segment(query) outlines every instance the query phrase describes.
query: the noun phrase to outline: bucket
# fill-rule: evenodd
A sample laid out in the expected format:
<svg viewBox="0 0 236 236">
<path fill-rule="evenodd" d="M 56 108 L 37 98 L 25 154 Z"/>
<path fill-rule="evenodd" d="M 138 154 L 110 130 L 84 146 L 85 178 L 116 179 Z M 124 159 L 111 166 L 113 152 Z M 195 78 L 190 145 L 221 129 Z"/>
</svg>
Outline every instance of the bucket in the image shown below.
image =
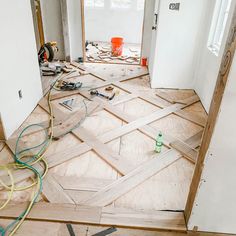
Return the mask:
<svg viewBox="0 0 236 236">
<path fill-rule="evenodd" d="M 115 37 L 111 39 L 112 51 L 112 56 L 120 56 L 122 55 L 123 45 L 123 38 L 119 37 Z"/>
</svg>

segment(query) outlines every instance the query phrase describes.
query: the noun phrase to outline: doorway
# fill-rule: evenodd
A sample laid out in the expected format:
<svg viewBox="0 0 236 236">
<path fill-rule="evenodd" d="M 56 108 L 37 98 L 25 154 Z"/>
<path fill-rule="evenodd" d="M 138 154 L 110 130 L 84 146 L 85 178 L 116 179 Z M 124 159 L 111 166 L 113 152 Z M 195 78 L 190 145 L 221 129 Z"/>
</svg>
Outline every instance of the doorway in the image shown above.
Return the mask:
<svg viewBox="0 0 236 236">
<path fill-rule="evenodd" d="M 145 0 L 83 0 L 83 7 L 84 19 L 82 22 L 84 30 L 83 31 L 84 44 L 83 42 L 84 50 L 84 61 L 87 62 L 108 63 L 123 64 L 140 64 L 141 53 L 142 49 L 143 27 L 144 18 Z M 117 53 L 114 43 L 111 43 L 112 39 L 117 37 L 123 40 L 121 43 L 122 50 Z"/>
</svg>

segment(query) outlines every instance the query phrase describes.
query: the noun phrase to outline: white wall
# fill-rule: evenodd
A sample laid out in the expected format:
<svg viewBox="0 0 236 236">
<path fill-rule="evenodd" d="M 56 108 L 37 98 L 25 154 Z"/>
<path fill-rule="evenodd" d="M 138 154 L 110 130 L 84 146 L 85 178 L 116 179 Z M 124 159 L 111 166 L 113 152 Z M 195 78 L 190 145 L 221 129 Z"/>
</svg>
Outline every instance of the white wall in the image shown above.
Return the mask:
<svg viewBox="0 0 236 236">
<path fill-rule="evenodd" d="M 81 0 L 67 0 L 68 19 L 69 27 L 69 35 L 71 54 L 71 59 L 73 60 L 77 60 L 78 58 L 83 56 L 82 39 L 82 30 L 81 11 Z"/>
<path fill-rule="evenodd" d="M 197 226 L 199 231 L 219 232 L 226 233 L 232 233 L 236 234 L 236 185 L 235 171 L 236 163 L 236 147 L 235 143 L 236 125 L 236 77 L 236 57 L 235 55 L 226 87 L 216 125 L 206 158 L 204 164 L 204 168 L 202 173 L 200 186 L 199 186 L 192 213 L 188 226 L 191 231 L 195 225 Z"/>
<path fill-rule="evenodd" d="M 150 48 L 152 37 L 152 30 L 154 15 L 155 4 L 155 0 L 146 0 L 145 2 L 145 6 L 144 23 L 143 34 L 142 57 L 146 57 L 148 58 L 150 57 L 151 47 Z"/>
<path fill-rule="evenodd" d="M 0 111 L 7 138 L 16 130 L 32 111 L 34 109 L 42 95 L 41 81 L 38 64 L 35 38 L 30 1 L 26 0 L 17 1 L 13 0 L 1 0 L 0 17 L 0 26 L 1 30 L 0 45 L 1 56 L 0 59 L 1 68 L 0 87 Z M 19 101 L 18 90 L 22 90 L 23 98 Z"/>
<path fill-rule="evenodd" d="M 141 43 L 142 37 L 143 21 L 144 9 L 140 10 L 137 9 L 137 2 L 141 0 L 131 0 L 131 7 L 127 9 L 115 8 L 111 8 L 111 0 L 104 0 L 104 7 L 88 7 L 87 8 L 85 4 L 85 23 L 86 27 L 85 31 L 86 35 L 86 40 L 93 41 L 97 41 L 110 42 L 111 38 L 115 36 L 123 37 L 126 43 Z"/>
<path fill-rule="evenodd" d="M 152 88 L 158 88 L 162 87 L 169 88 L 194 88 L 194 73 L 196 65 L 198 46 L 204 21 L 205 12 L 208 11 L 207 6 L 207 0 L 179 0 L 180 6 L 180 11 L 169 10 L 169 4 L 174 2 L 171 0 L 160 0 L 159 16 L 157 34 L 155 55 L 151 82 Z"/>
<path fill-rule="evenodd" d="M 64 44 L 62 30 L 62 18 L 61 14 L 60 1 L 56 0 L 41 0 L 41 8 L 44 32 L 45 40 L 45 42 L 54 41 L 56 41 L 58 46 L 59 50 L 55 55 L 55 59 L 58 59 L 63 60 L 64 58 Z"/>
<path fill-rule="evenodd" d="M 228 19 L 227 25 L 225 31 L 224 36 L 218 56 L 217 56 L 208 49 L 208 40 L 211 24 L 215 6 L 216 0 L 208 0 L 208 7 L 207 5 L 208 10 L 206 16 L 206 20 L 202 27 L 203 35 L 202 39 L 199 44 L 199 56 L 198 63 L 196 67 L 195 78 L 195 89 L 201 100 L 206 110 L 209 111 L 211 101 L 214 90 L 217 77 L 223 53 L 227 35 L 229 30 L 229 24 L 231 20 L 232 16 L 232 12 L 235 6 L 236 2 L 233 0 Z"/>
</svg>

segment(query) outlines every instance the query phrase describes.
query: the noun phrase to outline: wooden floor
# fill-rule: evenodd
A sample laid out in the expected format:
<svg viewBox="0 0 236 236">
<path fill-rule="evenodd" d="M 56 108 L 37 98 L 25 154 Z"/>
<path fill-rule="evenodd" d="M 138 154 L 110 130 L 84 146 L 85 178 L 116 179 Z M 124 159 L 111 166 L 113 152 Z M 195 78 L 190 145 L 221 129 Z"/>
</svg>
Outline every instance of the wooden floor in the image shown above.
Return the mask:
<svg viewBox="0 0 236 236">
<path fill-rule="evenodd" d="M 184 210 L 200 142 L 207 116 L 198 97 L 193 90 L 150 89 L 148 72 L 145 67 L 129 65 L 94 64 L 90 63 L 83 65 L 73 63 L 75 72 L 68 77 L 77 76 L 68 80 L 83 82 L 84 88 L 75 92 L 69 92 L 53 91 L 52 99 L 56 126 L 54 130 L 54 136 L 58 136 L 59 140 L 53 141 L 46 154 L 50 169 L 48 175 L 44 180 L 42 196 L 28 219 L 56 221 L 61 222 L 88 223 L 149 229 L 168 229 L 183 232 L 186 228 L 182 211 Z M 32 123 L 41 123 L 46 124 L 49 116 L 46 98 L 42 98 L 37 107 L 20 128 L 0 151 L 0 164 L 10 162 L 15 143 L 17 134 L 26 126 Z M 30 200 L 31 190 L 14 194 L 13 203 L 18 203 L 17 208 L 13 205 L 0 212 L 0 217 L 12 218 L 17 216 L 17 212 L 24 208 L 24 203 Z M 88 90 L 95 87 L 102 93 L 113 94 L 105 91 L 107 85 L 112 85 L 116 94 L 115 98 L 111 101 L 96 97 L 91 97 Z M 43 131 L 33 131 L 23 138 L 22 147 L 36 145 L 43 137 Z M 14 174 L 15 181 L 21 186 L 30 182 L 31 173 L 23 170 Z M 164 135 L 164 146 L 160 154 L 154 153 L 155 139 L 160 130 Z M 70 111 L 59 104 L 59 103 L 74 97 L 76 104 L 74 110 Z M 68 210 L 64 204 L 77 205 L 81 216 L 72 216 L 77 210 L 72 208 L 63 216 L 58 216 L 57 211 L 62 213 Z M 50 83 L 56 79 L 52 77 L 43 77 L 43 84 L 44 94 L 48 91 Z M 53 230 L 65 228 L 64 224 L 55 223 L 55 227 L 45 235 L 68 235 L 66 234 L 54 234 Z M 84 232 L 78 235 L 92 235 L 86 233 L 86 226 L 77 228 Z M 7 197 L 7 193 L 2 189 L 0 196 L 2 200 Z M 9 181 L 9 176 L 0 175 L 5 182 Z M 84 120 L 81 125 L 71 131 L 80 120 Z M 88 212 L 93 211 L 92 218 L 86 218 Z M 140 235 L 158 235 L 152 232 Z M 124 235 L 139 235 L 134 233 Z M 54 214 L 50 212 L 51 206 Z M 31 235 L 22 233 L 21 235 Z"/>
</svg>

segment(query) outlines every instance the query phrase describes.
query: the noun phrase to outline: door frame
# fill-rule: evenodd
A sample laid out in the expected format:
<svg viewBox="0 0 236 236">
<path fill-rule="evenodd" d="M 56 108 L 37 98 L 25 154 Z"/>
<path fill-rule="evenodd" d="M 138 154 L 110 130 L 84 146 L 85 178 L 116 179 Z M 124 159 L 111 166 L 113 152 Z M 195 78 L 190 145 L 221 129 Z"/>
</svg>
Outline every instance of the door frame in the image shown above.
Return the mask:
<svg viewBox="0 0 236 236">
<path fill-rule="evenodd" d="M 86 43 L 85 34 L 86 29 L 85 24 L 85 6 L 84 1 L 86 0 L 80 0 L 81 2 L 81 14 L 82 32 L 82 38 L 83 56 L 83 61 L 87 63 L 92 63 L 88 61 L 86 61 L 86 56 L 85 41 Z M 138 64 L 124 63 L 119 63 L 103 62 L 106 64 L 112 64 L 135 65 L 141 65 L 143 52 L 144 34 L 144 27 L 146 12 L 147 0 L 144 0 L 144 10 L 142 26 L 142 34 L 141 45 L 140 56 L 140 60 Z M 99 62 L 92 62 L 95 63 L 101 63 Z"/>
</svg>

